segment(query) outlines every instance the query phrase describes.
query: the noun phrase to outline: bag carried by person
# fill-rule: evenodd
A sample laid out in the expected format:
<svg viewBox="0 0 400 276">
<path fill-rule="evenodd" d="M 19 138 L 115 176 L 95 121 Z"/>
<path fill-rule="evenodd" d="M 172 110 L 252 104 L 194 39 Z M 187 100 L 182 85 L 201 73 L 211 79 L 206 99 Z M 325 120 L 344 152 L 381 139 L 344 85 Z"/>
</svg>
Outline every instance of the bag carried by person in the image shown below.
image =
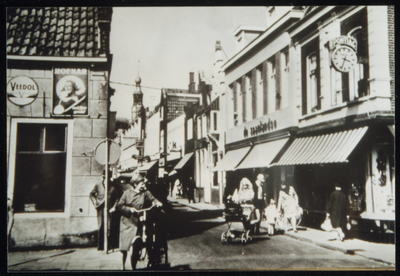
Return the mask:
<svg viewBox="0 0 400 276">
<path fill-rule="evenodd" d="M 333 228 L 331 222 L 330 217 L 327 216 L 325 220 L 321 225 L 321 227 L 324 231 L 328 231 L 329 232 L 333 230 Z"/>
</svg>

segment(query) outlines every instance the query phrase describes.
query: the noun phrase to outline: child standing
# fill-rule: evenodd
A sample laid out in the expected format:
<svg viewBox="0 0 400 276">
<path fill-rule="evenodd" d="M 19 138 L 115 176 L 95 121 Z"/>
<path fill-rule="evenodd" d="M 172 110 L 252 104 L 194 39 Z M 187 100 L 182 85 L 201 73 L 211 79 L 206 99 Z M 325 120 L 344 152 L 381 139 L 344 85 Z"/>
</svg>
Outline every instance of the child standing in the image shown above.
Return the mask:
<svg viewBox="0 0 400 276">
<path fill-rule="evenodd" d="M 267 219 L 268 229 L 268 233 L 270 236 L 274 234 L 275 221 L 276 221 L 277 214 L 277 210 L 274 199 L 272 199 L 270 200 L 270 204 L 265 210 L 265 214 Z"/>
</svg>

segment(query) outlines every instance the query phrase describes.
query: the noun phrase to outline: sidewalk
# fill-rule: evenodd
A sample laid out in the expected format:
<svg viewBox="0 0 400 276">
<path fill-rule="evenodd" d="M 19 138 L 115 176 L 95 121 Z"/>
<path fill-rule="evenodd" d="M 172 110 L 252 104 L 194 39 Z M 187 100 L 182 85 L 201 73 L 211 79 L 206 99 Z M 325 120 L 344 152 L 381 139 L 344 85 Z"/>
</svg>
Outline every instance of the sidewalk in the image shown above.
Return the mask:
<svg viewBox="0 0 400 276">
<path fill-rule="evenodd" d="M 299 226 L 297 234 L 291 231 L 286 232 L 285 235 L 299 240 L 311 243 L 332 250 L 340 251 L 346 254 L 355 254 L 377 261 L 383 262 L 391 265 L 395 265 L 396 254 L 395 253 L 395 245 L 393 244 L 374 243 L 356 239 L 345 239 L 343 242 L 335 240 L 336 236 L 336 232 L 328 232 L 316 229 L 301 227 Z M 204 203 L 188 203 L 187 199 L 176 199 L 169 196 L 168 201 L 175 202 L 199 210 L 224 210 L 224 205 L 215 205 Z M 266 231 L 268 230 L 261 226 Z"/>
</svg>

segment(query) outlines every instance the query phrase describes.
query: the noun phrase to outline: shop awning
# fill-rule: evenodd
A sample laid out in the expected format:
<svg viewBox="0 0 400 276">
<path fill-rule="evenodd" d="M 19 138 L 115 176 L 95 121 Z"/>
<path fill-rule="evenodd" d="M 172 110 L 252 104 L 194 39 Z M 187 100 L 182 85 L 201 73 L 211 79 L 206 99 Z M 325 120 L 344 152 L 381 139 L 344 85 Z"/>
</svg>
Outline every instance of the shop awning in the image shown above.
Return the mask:
<svg viewBox="0 0 400 276">
<path fill-rule="evenodd" d="M 393 135 L 394 137 L 395 135 L 395 125 L 389 125 L 388 127 L 391 132 Z"/>
<path fill-rule="evenodd" d="M 151 161 L 147 163 L 146 163 L 142 166 L 137 169 L 141 172 L 142 172 L 150 170 L 157 162 L 158 164 L 158 160 L 153 160 L 155 161 Z"/>
<path fill-rule="evenodd" d="M 183 167 L 189 160 L 193 155 L 195 153 L 187 153 L 177 164 L 174 168 L 174 170 L 180 169 L 184 168 Z"/>
<path fill-rule="evenodd" d="M 264 143 L 255 145 L 250 152 L 238 167 L 234 168 L 237 169 L 259 168 L 262 167 L 269 167 L 271 162 L 281 150 L 290 138 L 285 138 L 274 141 Z"/>
<path fill-rule="evenodd" d="M 323 135 L 313 136 L 300 138 L 296 138 L 292 144 L 275 165 L 288 165 L 311 164 L 334 163 L 348 162 L 347 158 L 354 149 L 365 134 L 369 127 L 360 128 Z"/>
<path fill-rule="evenodd" d="M 243 159 L 246 156 L 250 149 L 249 145 L 248 147 L 242 148 L 235 150 L 228 151 L 222 160 L 218 162 L 218 164 L 213 169 L 213 171 L 230 171 L 234 169 Z"/>
</svg>

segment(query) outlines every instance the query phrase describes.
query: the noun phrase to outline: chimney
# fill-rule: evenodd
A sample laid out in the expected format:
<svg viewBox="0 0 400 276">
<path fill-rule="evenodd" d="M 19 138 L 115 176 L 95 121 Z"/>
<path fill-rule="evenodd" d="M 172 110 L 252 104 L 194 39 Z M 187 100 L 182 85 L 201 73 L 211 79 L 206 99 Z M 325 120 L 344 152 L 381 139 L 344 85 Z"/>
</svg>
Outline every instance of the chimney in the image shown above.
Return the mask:
<svg viewBox="0 0 400 276">
<path fill-rule="evenodd" d="M 195 85 L 194 76 L 194 72 L 190 72 L 189 74 L 190 74 L 189 92 L 190 93 L 195 93 Z"/>
</svg>

